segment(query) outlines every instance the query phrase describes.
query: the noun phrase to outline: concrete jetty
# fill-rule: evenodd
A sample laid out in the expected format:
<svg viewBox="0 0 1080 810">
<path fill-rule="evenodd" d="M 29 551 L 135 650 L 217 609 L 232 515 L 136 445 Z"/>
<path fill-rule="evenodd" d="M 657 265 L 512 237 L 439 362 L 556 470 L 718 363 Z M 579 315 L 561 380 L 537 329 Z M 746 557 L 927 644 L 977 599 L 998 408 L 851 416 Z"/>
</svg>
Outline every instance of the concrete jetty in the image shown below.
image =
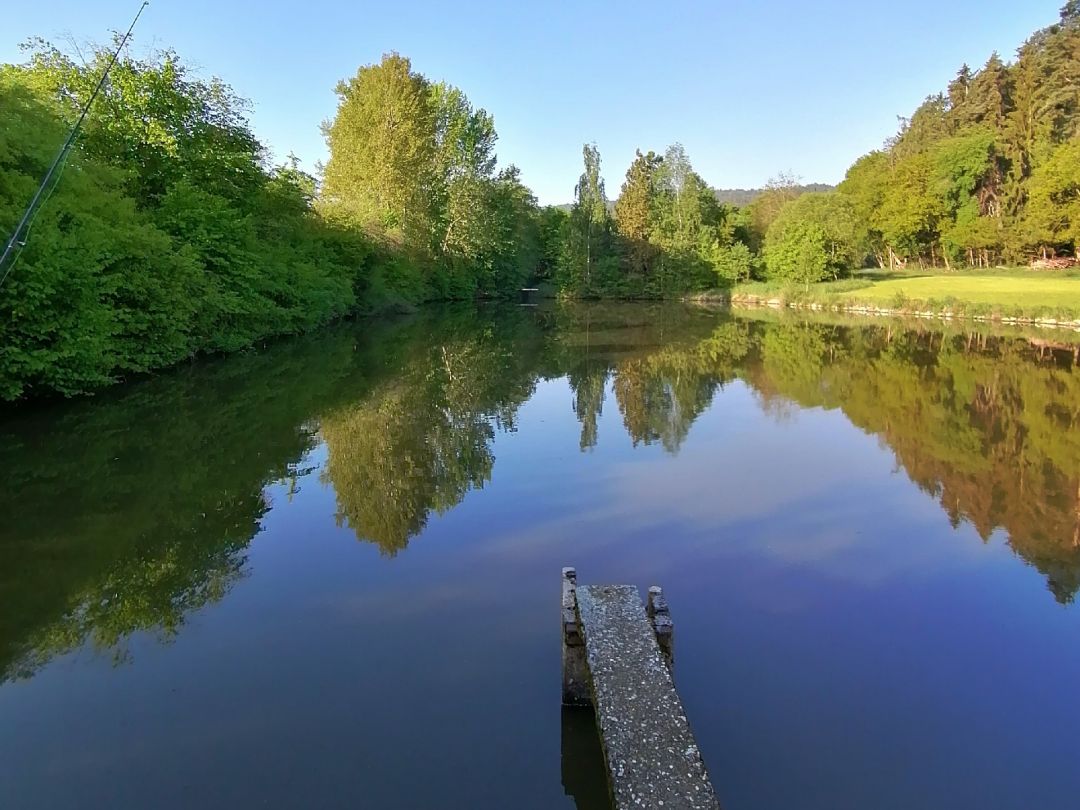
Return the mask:
<svg viewBox="0 0 1080 810">
<path fill-rule="evenodd" d="M 562 579 L 563 701 L 566 706 L 593 706 L 616 810 L 635 808 L 658 808 L 686 810 L 719 810 L 719 804 L 671 676 L 674 659 L 674 628 L 668 605 L 659 586 L 650 588 L 647 606 L 643 604 L 637 587 L 626 585 L 577 585 L 576 569 L 564 568 Z"/>
</svg>

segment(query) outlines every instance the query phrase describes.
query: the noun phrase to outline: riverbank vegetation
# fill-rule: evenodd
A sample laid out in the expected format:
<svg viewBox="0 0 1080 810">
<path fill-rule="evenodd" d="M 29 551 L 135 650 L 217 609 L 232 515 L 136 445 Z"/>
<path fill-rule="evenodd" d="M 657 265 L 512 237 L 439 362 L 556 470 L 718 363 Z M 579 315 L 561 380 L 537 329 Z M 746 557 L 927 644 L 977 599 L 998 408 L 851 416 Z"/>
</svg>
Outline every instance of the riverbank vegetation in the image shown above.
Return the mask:
<svg viewBox="0 0 1080 810">
<path fill-rule="evenodd" d="M 1080 0 L 1068 0 L 1057 23 L 1032 35 L 1009 65 L 995 55 L 977 72 L 964 66 L 945 92 L 929 97 L 883 148 L 859 159 L 834 191 L 811 191 L 782 175 L 744 207 L 720 201 L 678 142 L 660 152 L 638 151 L 613 201 L 608 196 L 597 145 L 585 144 L 581 176 L 570 208 L 540 207 L 515 167 L 498 163 L 494 119 L 454 86 L 423 77 L 404 56 L 391 53 L 338 84 L 337 114 L 323 125 L 330 158 L 314 177 L 294 157 L 274 166 L 247 121 L 247 104 L 219 80 L 196 77 L 171 50 L 138 60 L 125 52 L 90 112 L 63 172 L 20 240 L 27 243 L 0 287 L 0 400 L 83 392 L 204 353 L 237 351 L 273 336 L 303 332 L 347 316 L 441 300 L 508 297 L 536 283 L 560 297 L 675 298 L 754 281 L 810 292 L 814 284 L 845 278 L 866 265 L 889 271 L 965 272 L 1076 252 L 1080 246 Z M 35 40 L 24 64 L 0 66 L 0 231 L 9 233 L 106 66 L 107 49 L 83 61 Z M 1072 310 L 1072 296 L 1046 283 L 1022 305 Z M 871 282 L 864 290 L 919 298 L 918 284 Z M 980 282 L 976 296 L 1017 295 Z M 1007 307 L 1014 301 L 971 299 L 970 303 Z"/>
<path fill-rule="evenodd" d="M 395 54 L 338 86 L 341 105 L 337 118 L 325 127 L 332 154 L 321 184 L 294 159 L 273 166 L 246 119 L 247 104 L 219 81 L 195 78 L 175 53 L 167 51 L 143 60 L 123 55 L 83 125 L 78 144 L 22 239 L 26 244 L 0 289 L 0 400 L 53 392 L 72 395 L 203 353 L 236 351 L 273 336 L 303 332 L 350 314 L 412 306 L 423 301 L 514 294 L 543 258 L 538 246 L 544 218 L 514 166 L 497 171 L 493 119 L 450 85 L 428 83 Z M 85 64 L 38 40 L 24 65 L 0 67 L 0 225 L 13 228 L 111 55 L 101 49 Z"/>
<path fill-rule="evenodd" d="M 313 211 L 314 180 L 291 163 L 272 167 L 245 119 L 243 102 L 221 83 L 193 78 L 174 53 L 166 52 L 151 61 L 122 58 L 86 121 L 78 145 L 25 238 L 26 245 L 0 291 L 0 398 L 52 391 L 68 394 L 95 388 L 123 376 L 166 366 L 199 352 L 234 351 L 269 336 L 314 328 L 354 310 L 366 297 L 371 265 L 377 261 L 373 246 L 349 230 L 334 227 Z M 110 56 L 102 50 L 85 66 L 44 43 L 37 43 L 27 64 L 0 70 L 0 105 L 6 118 L 0 134 L 0 209 L 5 232 L 15 224 Z"/>
<path fill-rule="evenodd" d="M 638 154 L 610 216 L 603 204 L 603 182 L 593 179 L 600 159 L 594 147 L 586 147 L 586 165 L 565 230 L 567 244 L 578 248 L 563 250 L 559 288 L 573 292 L 670 294 L 754 279 L 780 286 L 809 285 L 848 277 L 867 265 L 890 271 L 982 271 L 1007 263 L 1015 266 L 1060 255 L 1075 257 L 1080 246 L 1080 0 L 1069 0 L 1058 23 L 1035 33 L 1019 50 L 1016 61 L 1008 65 L 995 54 L 977 72 L 964 65 L 946 91 L 928 97 L 884 147 L 857 160 L 836 190 L 804 193 L 793 178 L 781 176 L 743 209 L 717 204 L 677 144 L 662 157 Z M 1047 284 L 1038 303 L 1048 307 L 1074 307 Z M 994 294 L 992 286 L 982 285 L 980 295 Z M 1009 307 L 1009 298 L 989 302 Z"/>
</svg>

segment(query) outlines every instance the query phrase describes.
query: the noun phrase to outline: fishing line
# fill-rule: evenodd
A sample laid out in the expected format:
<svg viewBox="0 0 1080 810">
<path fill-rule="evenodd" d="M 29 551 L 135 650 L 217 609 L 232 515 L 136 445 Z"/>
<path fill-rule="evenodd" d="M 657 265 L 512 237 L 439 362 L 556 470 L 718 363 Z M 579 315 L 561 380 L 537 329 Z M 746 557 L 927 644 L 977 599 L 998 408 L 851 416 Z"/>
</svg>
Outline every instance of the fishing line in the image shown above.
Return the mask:
<svg viewBox="0 0 1080 810">
<path fill-rule="evenodd" d="M 50 166 L 0 256 L 0 268 L 4 268 L 10 256 L 11 260 L 0 276 L 0 287 L 4 283 L 14 266 L 26 243 L 30 228 L 38 212 L 54 191 L 68 156 L 77 138 L 80 129 L 90 109 L 103 87 L 111 70 L 115 65 L 135 26 L 150 1 L 144 0 L 126 32 L 118 44 L 89 99 L 82 109 L 81 113 L 63 145 Z M 45 192 L 55 174 L 56 180 L 47 194 Z"/>
</svg>

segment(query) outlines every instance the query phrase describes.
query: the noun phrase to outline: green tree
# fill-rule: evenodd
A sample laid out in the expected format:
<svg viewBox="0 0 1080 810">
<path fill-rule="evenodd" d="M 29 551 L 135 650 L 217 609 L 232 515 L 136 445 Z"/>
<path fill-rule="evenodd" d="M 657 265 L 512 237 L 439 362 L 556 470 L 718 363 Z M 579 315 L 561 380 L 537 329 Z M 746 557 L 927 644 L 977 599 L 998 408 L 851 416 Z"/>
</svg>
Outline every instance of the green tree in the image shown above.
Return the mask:
<svg viewBox="0 0 1080 810">
<path fill-rule="evenodd" d="M 403 235 L 408 245 L 426 250 L 432 234 L 432 195 L 435 187 L 436 113 L 428 80 L 412 70 L 409 59 L 390 52 L 378 64 L 361 67 L 352 79 L 338 83 L 339 106 L 334 119 L 323 126 L 330 155 L 325 168 L 323 195 L 326 205 L 340 207 L 347 216 L 365 226 L 375 225 Z"/>
<path fill-rule="evenodd" d="M 781 210 L 801 193 L 798 178 L 790 174 L 783 173 L 769 180 L 763 192 L 748 205 L 750 246 L 754 252 L 759 252 L 763 249 L 767 232 L 769 228 L 779 215 Z"/>
<path fill-rule="evenodd" d="M 705 184 L 695 173 L 684 148 L 679 142 L 668 147 L 658 168 L 656 180 L 661 195 L 658 202 L 662 208 L 659 226 L 668 244 L 682 248 L 688 248 L 695 244 L 702 225 L 701 192 Z"/>
<path fill-rule="evenodd" d="M 546 280 L 552 280 L 556 277 L 563 259 L 564 248 L 569 236 L 569 214 L 563 209 L 553 206 L 546 206 L 538 213 L 538 225 L 539 253 L 536 270 L 536 278 Z"/>
<path fill-rule="evenodd" d="M 602 176 L 599 150 L 595 144 L 585 144 L 583 148 L 584 170 L 575 189 L 575 201 L 571 210 L 562 263 L 561 285 L 564 290 L 579 294 L 592 294 L 607 281 L 617 259 L 611 252 L 610 233 L 611 226 L 606 195 Z"/>
<path fill-rule="evenodd" d="M 933 192 L 939 199 L 940 226 L 942 252 L 947 265 L 950 255 L 957 260 L 967 255 L 970 264 L 989 265 L 992 258 L 1000 254 L 1004 238 L 1002 229 L 1000 192 L 1002 176 L 993 131 L 980 126 L 938 142 L 931 151 Z M 937 255 L 931 245 L 932 257 Z"/>
<path fill-rule="evenodd" d="M 493 176 L 496 164 L 495 145 L 497 138 L 492 117 L 483 110 L 475 110 L 462 91 L 443 82 L 430 87 L 435 117 L 435 174 L 437 181 L 434 188 L 433 212 L 437 225 L 435 250 L 446 259 L 449 265 L 440 277 L 442 294 L 450 297 L 473 293 L 478 283 L 477 271 L 484 266 L 489 273 L 491 260 L 497 249 L 498 236 L 493 230 Z"/>
<path fill-rule="evenodd" d="M 106 384 L 119 373 L 143 371 L 174 362 L 190 353 L 192 323 L 200 276 L 189 251 L 177 249 L 167 234 L 153 225 L 124 191 L 124 175 L 76 148 L 45 206 L 39 209 L 23 251 L 0 288 L 0 398 L 10 399 L 53 391 L 69 394 Z M 27 87 L 17 73 L 0 72 L 0 104 L 6 120 L 0 132 L 0 231 L 13 228 L 68 130 L 59 108 Z"/>
<path fill-rule="evenodd" d="M 481 278 L 480 291 L 489 296 L 516 295 L 520 289 L 538 270 L 545 258 L 544 238 L 537 201 L 530 189 L 523 184 L 518 167 L 511 165 L 498 173 L 489 184 L 487 227 L 491 233 L 491 254 L 485 260 L 486 275 Z"/>
<path fill-rule="evenodd" d="M 1070 249 L 1075 253 L 1080 252 L 1080 136 L 1059 146 L 1048 160 L 1034 172 L 1029 184 L 1029 201 L 1025 214 L 1032 246 Z"/>
<path fill-rule="evenodd" d="M 734 241 L 726 246 L 718 242 L 713 244 L 709 258 L 717 277 L 717 282 L 720 286 L 727 287 L 750 279 L 753 269 L 753 257 L 749 247 L 741 241 Z"/>
<path fill-rule="evenodd" d="M 662 297 L 701 290 L 714 285 L 728 273 L 739 273 L 739 265 L 743 257 L 740 250 L 731 251 L 734 227 L 728 220 L 729 209 L 719 204 L 713 191 L 693 169 L 687 153 L 681 144 L 677 143 L 667 149 L 656 173 L 657 192 L 653 201 L 651 238 L 660 251 L 658 291 Z"/>
<path fill-rule="evenodd" d="M 657 190 L 657 174 L 663 159 L 651 151 L 644 155 L 638 149 L 635 158 L 628 170 L 614 209 L 614 214 L 616 229 L 623 242 L 626 267 L 630 274 L 644 275 L 648 273 L 655 255 L 655 248 L 650 241 L 653 224 L 653 212 Z"/>
<path fill-rule="evenodd" d="M 863 156 L 852 165 L 837 190 L 851 202 L 856 219 L 866 231 L 866 247 L 880 268 L 886 268 L 892 260 L 892 254 L 886 242 L 881 220 L 883 204 L 891 182 L 891 160 L 888 152 L 876 151 Z"/>
<path fill-rule="evenodd" d="M 805 285 L 849 273 L 863 255 L 865 238 L 860 228 L 853 206 L 844 195 L 834 192 L 804 194 L 783 209 L 770 228 L 766 238 L 765 259 L 769 277 L 797 282 Z"/>
</svg>

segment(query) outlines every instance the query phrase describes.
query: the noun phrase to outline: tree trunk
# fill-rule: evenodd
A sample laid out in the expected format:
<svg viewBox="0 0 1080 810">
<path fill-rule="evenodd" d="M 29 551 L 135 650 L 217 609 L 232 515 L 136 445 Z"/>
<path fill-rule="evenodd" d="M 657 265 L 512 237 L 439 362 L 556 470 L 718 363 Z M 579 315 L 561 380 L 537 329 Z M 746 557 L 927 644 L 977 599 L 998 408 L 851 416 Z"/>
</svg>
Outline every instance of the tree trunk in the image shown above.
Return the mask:
<svg viewBox="0 0 1080 810">
<path fill-rule="evenodd" d="M 589 284 L 591 272 L 591 237 L 592 223 L 590 219 L 587 229 L 587 256 L 585 278 L 586 285 Z"/>
<path fill-rule="evenodd" d="M 1080 483 L 1078 483 L 1077 492 L 1076 515 L 1076 526 L 1074 532 L 1073 543 L 1074 547 L 1080 548 Z"/>
</svg>

